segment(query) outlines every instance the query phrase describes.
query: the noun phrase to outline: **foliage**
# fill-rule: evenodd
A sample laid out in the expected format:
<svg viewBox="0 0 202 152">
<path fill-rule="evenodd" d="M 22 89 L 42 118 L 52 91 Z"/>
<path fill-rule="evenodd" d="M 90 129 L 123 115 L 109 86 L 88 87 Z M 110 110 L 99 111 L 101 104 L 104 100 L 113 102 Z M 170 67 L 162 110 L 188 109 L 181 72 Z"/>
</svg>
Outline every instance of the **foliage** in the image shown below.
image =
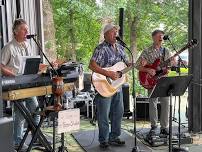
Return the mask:
<svg viewBox="0 0 202 152">
<path fill-rule="evenodd" d="M 90 58 L 94 49 L 99 41 L 100 33 L 102 25 L 103 18 L 110 18 L 116 23 L 118 23 L 119 16 L 119 8 L 122 7 L 125 9 L 124 36 L 124 39 L 129 46 L 131 46 L 131 33 L 134 32 L 136 37 L 135 42 L 137 49 L 136 54 L 140 54 L 141 51 L 152 43 L 151 36 L 151 32 L 155 29 L 159 28 L 164 30 L 168 34 L 170 35 L 170 38 L 175 45 L 177 49 L 181 48 L 187 42 L 188 36 L 188 0 L 50 0 L 52 5 L 54 15 L 54 19 L 56 31 L 56 35 L 57 51 L 58 56 L 65 57 L 67 60 L 72 55 L 71 53 L 75 53 L 77 60 L 84 63 L 84 67 L 85 71 L 88 71 L 88 66 Z M 69 53 L 71 49 L 71 45 L 73 43 L 75 44 L 75 48 L 74 52 Z M 170 43 L 165 42 L 165 46 L 166 46 L 172 50 Z M 135 24 L 135 28 L 131 28 L 131 24 L 134 22 Z M 142 89 L 137 82 L 136 88 Z M 71 13 L 73 20 L 69 17 Z M 74 35 L 70 32 L 72 30 Z M 74 40 L 71 40 L 73 36 Z"/>
<path fill-rule="evenodd" d="M 54 19 L 56 31 L 56 35 L 57 51 L 59 57 L 64 57 L 67 59 L 69 59 L 68 53 L 67 53 L 70 49 L 70 35 L 69 31 L 73 28 L 75 33 L 74 32 L 75 38 L 76 48 L 75 53 L 78 61 L 82 62 L 87 65 L 91 55 L 98 42 L 99 38 L 99 34 L 101 26 L 100 22 L 98 22 L 95 12 L 97 6 L 89 1 L 83 1 L 73 0 L 75 1 L 67 0 L 51 0 L 52 5 L 54 14 Z M 74 19 L 73 25 L 69 24 L 69 12 L 73 11 L 74 16 L 73 17 L 73 21 Z"/>
<path fill-rule="evenodd" d="M 137 41 L 138 51 L 142 50 L 147 46 L 151 44 L 151 33 L 154 29 L 159 28 L 163 28 L 170 36 L 177 48 L 180 48 L 187 41 L 188 11 L 188 4 L 187 0 L 121 0 L 105 0 L 101 1 L 103 5 L 99 5 L 93 0 L 51 0 L 54 14 L 54 18 L 56 31 L 57 45 L 57 51 L 59 55 L 64 56 L 66 51 L 68 51 L 69 36 L 68 29 L 73 28 L 75 29 L 76 42 L 77 46 L 76 51 L 77 59 L 81 58 L 84 63 L 88 64 L 88 60 L 84 57 L 90 57 L 92 51 L 97 44 L 98 43 L 101 26 L 101 20 L 105 17 L 109 17 L 113 19 L 118 24 L 118 12 L 120 7 L 124 7 L 126 12 L 125 19 L 125 31 L 124 38 L 130 47 L 129 38 L 130 30 L 128 24 L 128 13 L 132 14 L 132 17 L 136 16 L 138 17 L 137 34 Z M 69 22 L 68 13 L 72 9 L 74 12 L 74 27 L 72 27 L 68 24 Z"/>
</svg>

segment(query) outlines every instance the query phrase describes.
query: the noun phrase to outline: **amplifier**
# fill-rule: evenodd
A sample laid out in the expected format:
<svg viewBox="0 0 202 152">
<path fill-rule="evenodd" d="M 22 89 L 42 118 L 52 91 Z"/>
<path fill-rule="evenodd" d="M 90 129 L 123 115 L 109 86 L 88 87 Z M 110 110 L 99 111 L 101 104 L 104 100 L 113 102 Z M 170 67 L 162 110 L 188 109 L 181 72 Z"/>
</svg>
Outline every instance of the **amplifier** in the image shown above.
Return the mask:
<svg viewBox="0 0 202 152">
<path fill-rule="evenodd" d="M 144 97 L 137 97 L 136 100 L 136 110 L 137 110 L 136 112 L 137 120 L 149 120 L 149 103 L 148 98 Z M 157 105 L 158 113 L 158 119 L 160 118 L 161 106 L 160 108 L 160 103 L 159 101 Z"/>
</svg>

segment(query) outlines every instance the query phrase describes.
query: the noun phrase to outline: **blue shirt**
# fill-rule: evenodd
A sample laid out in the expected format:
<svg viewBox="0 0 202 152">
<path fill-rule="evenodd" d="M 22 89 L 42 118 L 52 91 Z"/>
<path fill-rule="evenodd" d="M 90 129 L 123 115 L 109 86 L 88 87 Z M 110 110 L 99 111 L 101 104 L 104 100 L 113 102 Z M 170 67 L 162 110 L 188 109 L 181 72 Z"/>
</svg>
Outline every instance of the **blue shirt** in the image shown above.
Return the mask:
<svg viewBox="0 0 202 152">
<path fill-rule="evenodd" d="M 111 67 L 112 66 L 118 62 L 122 61 L 128 64 L 128 62 L 123 46 L 117 43 L 114 45 L 116 46 L 115 48 L 109 43 L 105 41 L 104 41 L 96 47 L 92 57 L 91 60 L 94 60 L 99 66 L 103 68 L 107 67 Z"/>
</svg>

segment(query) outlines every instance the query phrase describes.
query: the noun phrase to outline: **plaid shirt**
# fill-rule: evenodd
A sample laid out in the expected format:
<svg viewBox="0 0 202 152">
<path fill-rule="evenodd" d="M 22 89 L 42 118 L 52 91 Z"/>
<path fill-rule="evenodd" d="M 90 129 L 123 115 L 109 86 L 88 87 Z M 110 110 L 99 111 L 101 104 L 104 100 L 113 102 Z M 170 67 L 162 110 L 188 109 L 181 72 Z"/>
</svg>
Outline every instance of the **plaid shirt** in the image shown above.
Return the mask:
<svg viewBox="0 0 202 152">
<path fill-rule="evenodd" d="M 121 45 L 117 43 L 115 44 L 116 46 L 116 50 L 114 50 L 113 46 L 109 43 L 105 41 L 103 42 L 96 47 L 92 57 L 91 60 L 94 60 L 99 66 L 103 68 L 107 67 L 111 67 L 112 66 L 118 62 L 122 61 L 126 63 L 127 65 L 128 63 L 128 61 L 125 53 L 124 50 L 123 46 L 121 46 Z"/>
<path fill-rule="evenodd" d="M 139 68 L 141 65 L 141 59 L 143 58 L 147 60 L 148 64 L 152 64 L 154 63 L 156 59 L 160 58 L 161 59 L 161 63 L 162 62 L 168 59 L 171 55 L 168 49 L 163 47 L 160 48 L 160 50 L 156 49 L 153 44 L 152 46 L 151 44 L 151 46 L 147 48 L 144 50 L 143 51 L 137 61 L 135 66 L 137 67 L 135 68 Z"/>
</svg>

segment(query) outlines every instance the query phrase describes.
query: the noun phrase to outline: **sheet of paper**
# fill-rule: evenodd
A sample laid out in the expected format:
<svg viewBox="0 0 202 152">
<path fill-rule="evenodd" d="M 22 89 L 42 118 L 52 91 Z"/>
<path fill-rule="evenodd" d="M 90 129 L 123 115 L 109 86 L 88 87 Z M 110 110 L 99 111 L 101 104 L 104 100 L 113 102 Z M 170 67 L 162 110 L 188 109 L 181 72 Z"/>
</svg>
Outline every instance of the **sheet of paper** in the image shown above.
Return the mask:
<svg viewBox="0 0 202 152">
<path fill-rule="evenodd" d="M 70 109 L 62 111 L 61 110 L 58 114 L 58 134 L 62 133 L 69 132 L 77 130 L 81 129 L 80 128 L 80 109 L 78 108 L 74 109 Z"/>
</svg>

